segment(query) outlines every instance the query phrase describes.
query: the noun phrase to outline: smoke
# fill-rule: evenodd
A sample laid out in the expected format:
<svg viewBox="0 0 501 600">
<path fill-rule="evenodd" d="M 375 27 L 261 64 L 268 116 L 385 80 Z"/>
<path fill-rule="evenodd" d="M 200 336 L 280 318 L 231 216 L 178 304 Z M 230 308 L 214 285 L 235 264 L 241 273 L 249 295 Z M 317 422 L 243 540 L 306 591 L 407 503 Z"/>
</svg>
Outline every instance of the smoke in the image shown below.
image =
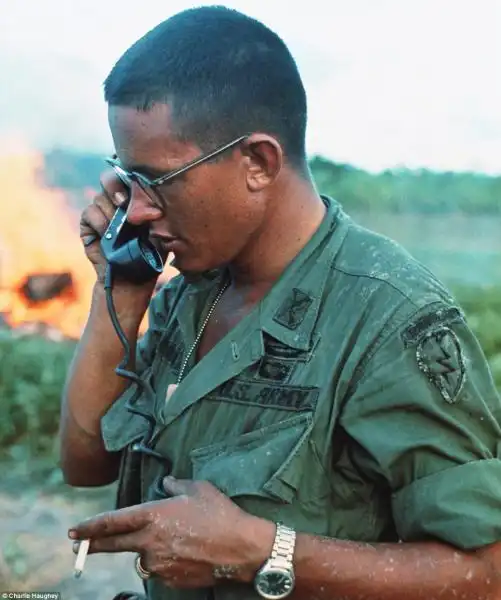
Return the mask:
<svg viewBox="0 0 501 600">
<path fill-rule="evenodd" d="M 106 107 L 102 93 L 102 79 L 99 70 L 90 63 L 72 56 L 67 58 L 55 52 L 45 51 L 36 52 L 9 47 L 0 44 L 0 140 L 19 138 L 20 131 L 25 144 L 44 150 L 62 144 L 76 149 L 109 152 L 111 145 L 106 116 Z M 1 154 L 6 152 L 5 142 L 0 149 Z M 12 150 L 9 144 L 8 153 Z"/>
</svg>

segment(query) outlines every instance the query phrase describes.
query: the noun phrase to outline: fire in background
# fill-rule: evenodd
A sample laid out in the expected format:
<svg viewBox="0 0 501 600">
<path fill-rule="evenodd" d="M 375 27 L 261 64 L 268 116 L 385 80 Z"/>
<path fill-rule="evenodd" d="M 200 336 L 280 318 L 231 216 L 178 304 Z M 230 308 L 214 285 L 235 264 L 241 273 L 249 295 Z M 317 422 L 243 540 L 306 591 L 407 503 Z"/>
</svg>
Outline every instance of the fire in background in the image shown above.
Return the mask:
<svg viewBox="0 0 501 600">
<path fill-rule="evenodd" d="M 12 327 L 31 324 L 41 324 L 70 338 L 78 338 L 85 324 L 88 313 L 95 276 L 94 270 L 85 257 L 79 238 L 79 212 L 70 207 L 63 191 L 46 187 L 43 182 L 43 157 L 35 152 L 24 150 L 8 156 L 0 156 L 1 217 L 0 222 L 0 316 Z"/>
</svg>

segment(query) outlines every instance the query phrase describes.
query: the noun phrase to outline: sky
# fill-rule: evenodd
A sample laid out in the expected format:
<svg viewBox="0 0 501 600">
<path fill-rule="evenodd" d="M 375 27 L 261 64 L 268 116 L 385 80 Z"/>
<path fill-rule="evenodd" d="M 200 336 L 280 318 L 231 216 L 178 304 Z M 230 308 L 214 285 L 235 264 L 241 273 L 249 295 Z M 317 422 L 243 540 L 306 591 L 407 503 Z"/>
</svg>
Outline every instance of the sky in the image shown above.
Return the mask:
<svg viewBox="0 0 501 600">
<path fill-rule="evenodd" d="M 158 23 L 178 11 L 200 4 L 221 3 L 242 11 L 264 22 L 284 39 L 298 63 L 307 90 L 309 106 L 308 152 L 373 171 L 402 167 L 460 171 L 470 170 L 501 175 L 501 0 L 307 0 L 232 0 L 194 3 L 186 0 L 105 0 L 15 0 L 0 0 L 0 137 L 4 151 L 20 137 L 43 150 L 56 145 L 109 153 L 112 146 L 106 120 L 106 108 L 102 96 L 102 82 L 115 61 L 135 40 Z"/>
</svg>

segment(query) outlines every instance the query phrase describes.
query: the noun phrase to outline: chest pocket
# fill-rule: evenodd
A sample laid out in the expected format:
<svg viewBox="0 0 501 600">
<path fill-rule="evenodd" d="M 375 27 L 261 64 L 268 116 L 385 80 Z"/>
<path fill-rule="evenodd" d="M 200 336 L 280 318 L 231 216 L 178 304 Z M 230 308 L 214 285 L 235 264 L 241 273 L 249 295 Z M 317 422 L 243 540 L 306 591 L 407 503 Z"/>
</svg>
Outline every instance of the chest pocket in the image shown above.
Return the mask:
<svg viewBox="0 0 501 600">
<path fill-rule="evenodd" d="M 193 479 L 209 481 L 242 508 L 251 514 L 276 521 L 280 520 L 305 531 L 322 533 L 326 532 L 325 513 L 325 503 L 328 499 L 329 486 L 312 452 L 311 437 L 313 426 L 313 417 L 311 411 L 293 415 L 280 421 L 220 442 L 196 448 L 189 453 Z"/>
<path fill-rule="evenodd" d="M 241 496 L 256 495 L 272 498 L 284 502 L 291 502 L 300 480 L 301 473 L 294 463 L 298 462 L 311 429 L 312 419 L 309 414 L 302 414 L 242 435 L 232 440 L 195 449 L 190 454 L 194 479 L 205 479 L 212 482 L 227 495 L 234 498 Z"/>
</svg>

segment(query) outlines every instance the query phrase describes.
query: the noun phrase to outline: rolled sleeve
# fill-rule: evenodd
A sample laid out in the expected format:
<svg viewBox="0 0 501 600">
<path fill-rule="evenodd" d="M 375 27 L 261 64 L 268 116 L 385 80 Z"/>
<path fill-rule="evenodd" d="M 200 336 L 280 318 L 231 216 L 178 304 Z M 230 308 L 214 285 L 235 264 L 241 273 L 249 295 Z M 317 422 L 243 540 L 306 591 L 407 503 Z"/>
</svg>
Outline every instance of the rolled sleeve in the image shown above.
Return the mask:
<svg viewBox="0 0 501 600">
<path fill-rule="evenodd" d="M 463 318 L 450 318 L 451 311 L 444 307 L 433 306 L 415 315 L 405 326 L 390 334 L 367 364 L 363 375 L 346 405 L 340 422 L 353 442 L 353 460 L 365 476 L 390 488 L 392 495 L 392 517 L 401 541 L 440 540 L 462 549 L 473 549 L 501 540 L 501 403 L 488 366 L 479 344 Z"/>
<path fill-rule="evenodd" d="M 483 459 L 445 470 L 420 479 L 394 493 L 392 504 L 396 527 L 403 540 L 417 540 L 425 538 L 437 538 L 461 549 L 471 549 L 501 540 L 501 461 L 497 459 Z"/>
</svg>

